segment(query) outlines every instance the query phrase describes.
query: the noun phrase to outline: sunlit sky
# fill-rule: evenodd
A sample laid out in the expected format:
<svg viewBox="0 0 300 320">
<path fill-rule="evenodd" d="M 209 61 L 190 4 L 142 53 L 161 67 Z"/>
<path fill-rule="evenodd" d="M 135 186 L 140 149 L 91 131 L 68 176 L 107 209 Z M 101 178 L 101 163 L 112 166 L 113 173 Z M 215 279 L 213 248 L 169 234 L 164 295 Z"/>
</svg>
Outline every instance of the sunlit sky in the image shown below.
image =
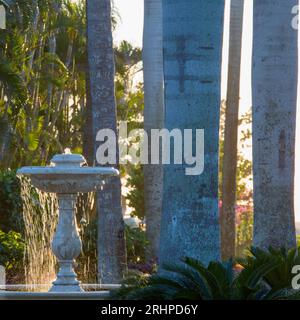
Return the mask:
<svg viewBox="0 0 300 320">
<path fill-rule="evenodd" d="M 120 17 L 117 29 L 114 34 L 114 39 L 117 44 L 122 40 L 127 40 L 137 46 L 142 46 L 143 24 L 143 0 L 114 0 L 114 5 L 118 12 Z M 253 0 L 245 0 L 245 9 L 244 20 L 242 62 L 241 78 L 240 101 L 240 113 L 242 114 L 248 111 L 252 105 L 251 92 L 251 67 L 252 45 L 252 24 Z M 222 81 L 222 99 L 225 99 L 226 95 L 227 72 L 229 27 L 229 13 L 230 1 L 226 0 L 226 9 L 225 16 L 223 60 Z M 297 141 L 296 152 L 296 163 L 295 186 L 295 207 L 296 221 L 300 221 L 300 165 L 296 165 L 299 163 L 300 149 Z M 300 141 L 300 125 L 297 125 L 297 140 Z M 251 151 L 250 149 L 245 152 L 246 156 L 251 157 Z M 298 112 L 297 121 L 300 124 L 300 112 Z M 300 80 L 299 82 L 299 93 L 300 91 Z M 300 106 L 298 102 L 298 110 Z"/>
</svg>

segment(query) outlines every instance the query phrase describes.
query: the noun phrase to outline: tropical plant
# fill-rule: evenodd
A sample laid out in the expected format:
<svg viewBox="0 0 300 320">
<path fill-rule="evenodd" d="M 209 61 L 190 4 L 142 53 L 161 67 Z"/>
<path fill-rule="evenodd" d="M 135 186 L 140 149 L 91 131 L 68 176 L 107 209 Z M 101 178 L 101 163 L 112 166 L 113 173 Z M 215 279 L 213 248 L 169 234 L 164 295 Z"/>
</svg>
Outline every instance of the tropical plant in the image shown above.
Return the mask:
<svg viewBox="0 0 300 320">
<path fill-rule="evenodd" d="M 136 271 L 129 271 L 125 279 L 123 281 L 122 287 L 116 290 L 112 290 L 110 293 L 110 298 L 114 300 L 129 300 L 132 293 L 148 286 L 149 275 Z"/>
<path fill-rule="evenodd" d="M 294 276 L 292 270 L 295 265 L 300 265 L 300 257 L 298 253 L 298 249 L 295 248 L 288 250 L 286 248 L 276 249 L 270 248 L 266 251 L 253 247 L 248 250 L 248 255 L 244 258 L 238 260 L 239 264 L 244 268 L 248 270 L 254 270 L 267 263 L 273 263 L 275 267 L 271 270 L 265 274 L 263 278 L 266 284 L 271 288 L 271 292 L 275 292 L 283 288 L 291 288 L 292 280 Z"/>
<path fill-rule="evenodd" d="M 0 171 L 0 214 L 1 218 L 0 223 L 0 230 L 7 232 L 13 230 L 23 234 L 22 204 L 22 201 L 20 193 L 20 183 L 15 171 L 6 170 L 4 171 Z"/>
<path fill-rule="evenodd" d="M 24 265 L 23 263 L 25 247 L 24 241 L 22 237 L 19 233 L 12 231 L 6 233 L 0 230 L 0 265 L 4 267 L 6 271 L 7 277 L 7 282 L 11 283 L 15 277 L 22 282 L 24 274 Z"/>
<path fill-rule="evenodd" d="M 253 232 L 253 212 L 252 207 L 248 206 L 237 206 L 236 211 L 236 248 L 235 253 L 236 251 L 236 257 L 243 257 L 246 253 L 247 255 L 247 249 L 252 246 Z"/>
<path fill-rule="evenodd" d="M 131 213 L 132 216 L 136 216 L 137 217 L 141 220 L 145 220 L 145 191 L 143 187 L 144 181 L 143 167 L 139 165 L 137 166 L 132 166 L 129 172 L 129 175 L 126 186 L 128 187 L 129 191 L 127 195 L 128 204 L 133 210 Z"/>
<path fill-rule="evenodd" d="M 146 235 L 145 234 L 145 230 L 139 227 L 135 228 L 132 228 L 128 226 L 125 226 L 126 243 L 127 251 L 127 256 L 129 267 L 130 268 L 137 268 L 139 264 L 140 265 L 142 266 L 146 263 L 145 254 L 145 249 L 147 245 Z"/>
<path fill-rule="evenodd" d="M 82 1 L 75 3 L 67 0 L 62 2 L 57 0 L 43 1 L 32 0 L 30 1 L 8 1 L 9 8 L 8 12 L 7 27 L 0 35 L 0 54 L 1 58 L 0 75 L 0 119 L 3 124 L 0 145 L 1 160 L 0 165 L 5 168 L 9 167 L 14 168 L 27 164 L 45 164 L 53 154 L 68 146 L 75 150 L 79 150 L 81 146 L 81 129 L 80 125 L 83 112 L 85 73 L 83 72 L 85 32 L 85 14 Z"/>
<path fill-rule="evenodd" d="M 207 267 L 197 260 L 189 258 L 184 258 L 181 264 L 171 265 L 164 265 L 158 274 L 148 277 L 138 275 L 135 279 L 131 276 L 119 291 L 113 292 L 113 296 L 122 299 L 149 300 L 149 299 L 162 300 L 177 300 L 181 299 L 188 300 L 259 300 L 286 299 L 296 294 L 290 289 L 291 284 L 282 281 L 272 282 L 266 283 L 265 280 L 281 266 L 279 260 L 267 259 L 254 266 L 253 261 L 249 262 L 244 265 L 243 271 L 235 271 L 235 263 L 231 260 L 227 262 L 211 262 Z"/>
</svg>

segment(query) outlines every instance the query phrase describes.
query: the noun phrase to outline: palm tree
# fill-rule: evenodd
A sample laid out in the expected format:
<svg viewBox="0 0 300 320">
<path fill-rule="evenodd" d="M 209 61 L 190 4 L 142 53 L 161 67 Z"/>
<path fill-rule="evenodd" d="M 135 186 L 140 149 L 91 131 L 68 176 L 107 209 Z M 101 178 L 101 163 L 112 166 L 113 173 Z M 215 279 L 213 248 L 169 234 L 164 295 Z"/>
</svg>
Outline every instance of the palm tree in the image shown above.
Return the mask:
<svg viewBox="0 0 300 320">
<path fill-rule="evenodd" d="M 240 69 L 241 71 L 241 56 L 243 25 L 244 0 L 231 0 L 230 13 L 230 29 L 229 52 L 229 58 L 226 107 L 225 116 L 225 127 L 224 150 L 222 181 L 222 206 L 220 218 L 221 228 L 221 237 L 222 259 L 226 260 L 235 255 L 235 215 L 236 193 L 237 154 L 238 125 L 239 113 Z"/>
<path fill-rule="evenodd" d="M 145 103 L 144 110 L 144 128 L 150 138 L 151 129 L 161 129 L 163 126 L 164 104 L 163 87 L 163 62 L 162 39 L 162 0 L 144 0 L 144 28 L 143 51 L 144 87 L 144 99 Z M 147 250 L 147 257 L 148 261 L 155 260 L 158 258 L 159 250 L 159 238 L 161 217 L 162 205 L 162 186 L 163 174 L 162 165 L 158 164 L 150 165 L 144 165 L 145 210 L 147 239 L 149 243 Z M 149 155 L 151 158 L 151 148 L 149 148 Z"/>
<path fill-rule="evenodd" d="M 254 245 L 261 248 L 274 247 L 292 247 L 296 246 L 295 235 L 294 210 L 294 179 L 295 157 L 295 134 L 297 91 L 297 70 L 298 58 L 297 39 L 298 35 L 291 25 L 292 18 L 291 14 L 292 8 L 298 4 L 298 0 L 268 0 L 264 1 L 254 0 L 254 9 L 253 72 L 252 80 L 253 100 L 253 137 L 254 203 Z"/>
<path fill-rule="evenodd" d="M 205 129 L 205 149 L 204 172 L 200 175 L 186 175 L 185 169 L 189 166 L 172 164 L 164 166 L 163 207 L 160 247 L 160 264 L 166 262 L 178 262 L 180 258 L 187 255 L 200 260 L 206 265 L 209 261 L 220 259 L 220 240 L 218 214 L 218 158 L 219 136 L 220 94 L 221 62 L 224 7 L 224 1 L 216 0 L 199 0 L 189 1 L 188 6 L 185 0 L 172 1 L 166 0 L 163 5 L 164 68 L 165 80 L 165 124 L 167 129 Z M 173 152 L 174 146 L 171 147 L 171 155 Z"/>
<path fill-rule="evenodd" d="M 117 133 L 116 122 L 116 107 L 114 87 L 114 77 L 115 73 L 114 62 L 114 55 L 112 37 L 111 10 L 111 5 L 110 0 L 87 0 L 88 40 L 88 54 L 89 70 L 91 102 L 93 114 L 93 126 L 94 138 L 100 129 L 110 129 Z M 126 258 L 124 234 L 124 224 L 121 205 L 121 185 L 119 177 L 114 177 L 107 181 L 102 191 L 97 194 L 98 224 L 98 265 L 99 281 L 102 283 L 119 283 L 123 276 L 123 271 L 126 264 Z"/>
</svg>

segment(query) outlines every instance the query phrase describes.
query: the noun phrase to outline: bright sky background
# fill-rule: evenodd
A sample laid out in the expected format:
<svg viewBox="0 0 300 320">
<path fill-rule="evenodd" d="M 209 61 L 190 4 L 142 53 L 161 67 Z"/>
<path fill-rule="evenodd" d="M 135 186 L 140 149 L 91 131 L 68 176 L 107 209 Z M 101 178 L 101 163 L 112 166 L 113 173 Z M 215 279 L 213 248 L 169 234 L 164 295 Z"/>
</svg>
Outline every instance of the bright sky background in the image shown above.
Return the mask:
<svg viewBox="0 0 300 320">
<path fill-rule="evenodd" d="M 116 43 L 118 43 L 123 40 L 127 40 L 128 41 L 136 46 L 142 47 L 143 31 L 143 26 L 144 4 L 144 0 L 113 0 L 114 6 L 120 16 L 120 20 L 118 21 L 116 33 L 115 31 L 114 35 L 114 39 Z"/>
<path fill-rule="evenodd" d="M 114 0 L 114 4 L 120 16 L 121 20 L 114 35 L 115 41 L 117 44 L 122 40 L 127 40 L 137 46 L 142 46 L 143 24 L 143 0 Z M 245 0 L 244 31 L 242 59 L 240 105 L 240 109 L 241 115 L 249 110 L 252 104 L 251 93 L 251 67 L 252 45 L 252 28 L 253 0 Z M 226 0 L 225 26 L 223 63 L 222 78 L 222 98 L 225 99 L 226 95 L 227 69 L 228 53 L 229 16 L 230 1 Z M 295 198 L 295 205 L 296 221 L 300 221 L 300 165 L 296 165 L 299 163 L 300 147 L 297 142 L 296 151 Z M 297 130 L 297 140 L 300 141 L 300 125 L 298 125 Z M 246 152 L 246 156 L 251 157 L 251 148 Z M 297 121 L 300 124 L 300 112 L 298 112 Z M 300 108 L 300 104 L 298 102 L 298 110 Z M 299 93 L 300 91 L 300 80 L 299 82 Z"/>
</svg>

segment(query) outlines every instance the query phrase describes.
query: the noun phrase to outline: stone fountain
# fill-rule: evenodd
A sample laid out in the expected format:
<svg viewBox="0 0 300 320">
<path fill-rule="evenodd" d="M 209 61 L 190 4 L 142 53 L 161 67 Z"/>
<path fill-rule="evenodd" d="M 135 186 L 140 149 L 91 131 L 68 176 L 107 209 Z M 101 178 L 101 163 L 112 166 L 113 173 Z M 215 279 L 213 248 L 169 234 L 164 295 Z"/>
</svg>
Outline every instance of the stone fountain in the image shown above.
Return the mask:
<svg viewBox="0 0 300 320">
<path fill-rule="evenodd" d="M 83 292 L 73 267 L 74 262 L 81 252 L 82 246 L 81 240 L 78 232 L 76 218 L 76 201 L 78 193 L 85 193 L 97 190 L 102 186 L 106 177 L 115 176 L 119 174 L 118 170 L 113 168 L 91 167 L 86 166 L 86 162 L 83 156 L 78 154 L 72 154 L 67 149 L 64 154 L 60 154 L 53 157 L 50 166 L 42 167 L 24 167 L 17 171 L 18 175 L 23 175 L 30 178 L 33 186 L 45 192 L 57 194 L 59 209 L 59 219 L 52 245 L 52 250 L 58 261 L 59 267 L 57 278 L 53 283 L 50 293 L 78 293 Z"/>
</svg>

